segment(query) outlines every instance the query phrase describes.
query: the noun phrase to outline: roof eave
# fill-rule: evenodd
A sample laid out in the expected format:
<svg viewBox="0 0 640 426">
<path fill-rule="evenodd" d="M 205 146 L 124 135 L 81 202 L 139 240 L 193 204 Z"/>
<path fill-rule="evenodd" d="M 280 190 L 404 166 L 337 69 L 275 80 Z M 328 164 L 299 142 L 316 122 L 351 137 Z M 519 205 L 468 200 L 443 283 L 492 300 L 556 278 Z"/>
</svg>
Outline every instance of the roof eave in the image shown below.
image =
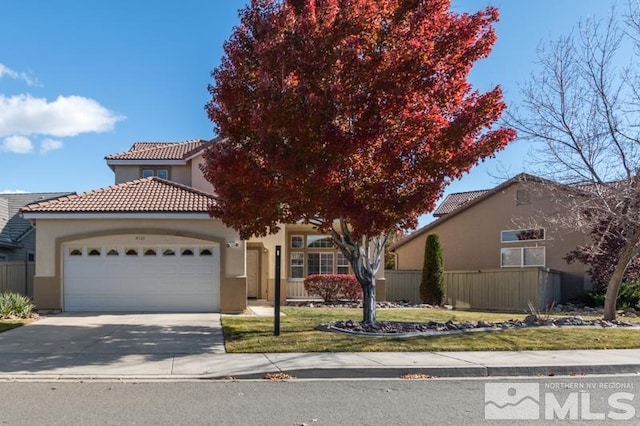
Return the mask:
<svg viewBox="0 0 640 426">
<path fill-rule="evenodd" d="M 24 218 L 33 220 L 44 219 L 52 220 L 73 219 L 212 219 L 207 212 L 198 211 L 194 212 L 60 212 L 44 211 L 42 212 L 35 211 L 31 212 L 23 212 Z"/>
<path fill-rule="evenodd" d="M 113 166 L 124 165 L 147 165 L 151 166 L 164 165 L 186 165 L 188 161 L 184 159 L 173 160 L 161 159 L 156 160 L 144 159 L 106 159 L 107 164 L 113 169 L 112 165 Z"/>
</svg>

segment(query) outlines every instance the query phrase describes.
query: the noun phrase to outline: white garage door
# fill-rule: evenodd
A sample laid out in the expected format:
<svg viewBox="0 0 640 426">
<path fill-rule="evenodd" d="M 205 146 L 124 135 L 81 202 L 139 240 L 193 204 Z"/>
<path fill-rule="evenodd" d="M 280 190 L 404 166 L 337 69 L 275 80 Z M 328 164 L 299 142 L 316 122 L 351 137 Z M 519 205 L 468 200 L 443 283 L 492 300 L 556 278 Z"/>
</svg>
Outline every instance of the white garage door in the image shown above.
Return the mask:
<svg viewBox="0 0 640 426">
<path fill-rule="evenodd" d="M 69 311 L 173 311 L 210 312 L 219 310 L 219 298 L 220 254 L 218 245 L 173 247 L 163 246 L 127 247 L 72 246 L 64 248 L 64 310 Z"/>
</svg>

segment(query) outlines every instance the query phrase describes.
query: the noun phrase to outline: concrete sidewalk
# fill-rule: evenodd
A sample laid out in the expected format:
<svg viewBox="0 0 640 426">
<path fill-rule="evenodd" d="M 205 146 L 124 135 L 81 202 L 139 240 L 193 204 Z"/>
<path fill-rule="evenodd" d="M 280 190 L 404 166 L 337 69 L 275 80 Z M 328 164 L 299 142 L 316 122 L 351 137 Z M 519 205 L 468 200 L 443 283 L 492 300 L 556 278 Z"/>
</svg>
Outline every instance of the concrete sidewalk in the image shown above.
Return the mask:
<svg viewBox="0 0 640 426">
<path fill-rule="evenodd" d="M 107 364 L 102 360 L 75 362 L 71 359 L 52 357 L 36 371 L 25 370 L 5 372 L 0 365 L 0 380 L 77 380 L 100 379 L 138 380 L 187 379 L 261 379 L 268 373 L 286 373 L 294 378 L 316 379 L 333 378 L 399 378 L 406 374 L 421 374 L 439 377 L 485 377 L 640 373 L 640 349 L 627 350 L 490 352 L 344 353 L 223 354 L 219 353 L 193 353 L 175 354 L 171 357 L 154 357 L 153 353 L 141 354 L 126 353 L 119 357 L 112 357 Z M 29 354 L 21 354 L 28 359 Z"/>
</svg>

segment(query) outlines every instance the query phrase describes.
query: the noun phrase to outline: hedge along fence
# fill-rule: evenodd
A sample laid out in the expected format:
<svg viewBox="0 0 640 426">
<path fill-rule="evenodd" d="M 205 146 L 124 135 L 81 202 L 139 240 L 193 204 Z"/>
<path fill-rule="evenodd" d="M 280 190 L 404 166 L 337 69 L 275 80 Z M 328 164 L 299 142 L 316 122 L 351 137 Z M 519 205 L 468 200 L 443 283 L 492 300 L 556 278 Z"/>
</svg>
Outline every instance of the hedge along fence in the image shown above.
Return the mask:
<svg viewBox="0 0 640 426">
<path fill-rule="evenodd" d="M 33 279 L 35 272 L 35 262 L 0 262 L 0 293 L 6 292 L 10 292 L 32 297 L 33 295 Z"/>
<path fill-rule="evenodd" d="M 350 300 L 357 300 L 362 298 L 362 289 L 360 284 L 354 275 L 334 274 L 318 274 L 311 275 L 304 279 L 303 285 L 306 293 L 312 296 L 317 296 L 321 298 L 326 302 L 330 301 L 334 301 L 341 297 Z"/>
</svg>

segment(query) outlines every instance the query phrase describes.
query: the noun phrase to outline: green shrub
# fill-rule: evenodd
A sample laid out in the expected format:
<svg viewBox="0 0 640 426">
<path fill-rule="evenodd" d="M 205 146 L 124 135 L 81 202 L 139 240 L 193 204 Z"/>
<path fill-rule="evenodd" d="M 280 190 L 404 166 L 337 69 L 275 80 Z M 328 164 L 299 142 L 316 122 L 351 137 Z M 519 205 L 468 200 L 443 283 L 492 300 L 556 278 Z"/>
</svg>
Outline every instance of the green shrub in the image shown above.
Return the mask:
<svg viewBox="0 0 640 426">
<path fill-rule="evenodd" d="M 625 309 L 630 307 L 636 309 L 640 309 L 640 282 L 636 282 L 632 283 L 625 283 L 620 286 L 616 305 L 617 309 Z M 593 290 L 587 293 L 585 299 L 585 304 L 596 307 L 600 307 L 604 306 L 605 296 L 605 289 L 601 290 Z"/>
<path fill-rule="evenodd" d="M 635 282 L 633 283 L 623 284 L 620 288 L 617 301 L 617 308 L 622 309 L 629 308 L 640 309 L 640 282 Z"/>
<path fill-rule="evenodd" d="M 425 246 L 424 264 L 423 268 L 422 279 L 420 286 L 420 296 L 423 303 L 434 305 L 442 305 L 445 296 L 444 269 L 443 257 L 438 235 L 434 234 L 427 235 Z"/>
<path fill-rule="evenodd" d="M 21 294 L 6 292 L 8 293 L 0 293 L 0 318 L 28 318 L 32 313 L 35 308 L 28 297 L 20 295 Z"/>
</svg>

